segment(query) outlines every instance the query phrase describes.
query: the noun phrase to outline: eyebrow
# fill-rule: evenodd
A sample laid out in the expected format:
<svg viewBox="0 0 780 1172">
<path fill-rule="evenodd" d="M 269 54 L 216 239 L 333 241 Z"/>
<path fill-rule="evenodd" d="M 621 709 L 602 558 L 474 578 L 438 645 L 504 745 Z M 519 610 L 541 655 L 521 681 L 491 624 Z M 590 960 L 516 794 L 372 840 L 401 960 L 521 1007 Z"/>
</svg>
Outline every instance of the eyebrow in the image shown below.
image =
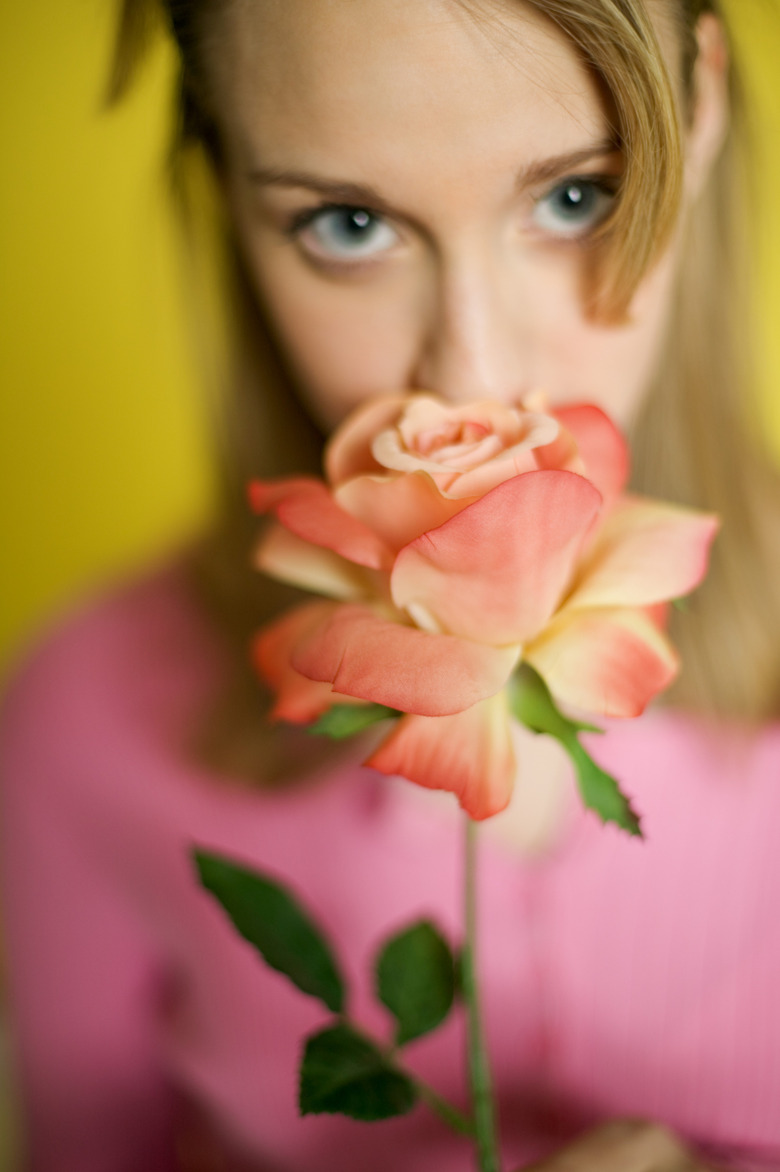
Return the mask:
<svg viewBox="0 0 780 1172">
<path fill-rule="evenodd" d="M 264 167 L 253 167 L 246 176 L 252 183 L 262 187 L 288 187 L 309 189 L 337 203 L 356 205 L 366 204 L 383 214 L 396 211 L 373 185 L 339 180 L 330 180 L 309 171 Z M 587 145 L 578 150 L 531 163 L 519 170 L 514 185 L 519 191 L 563 177 L 582 165 L 596 158 L 616 153 L 620 147 L 614 139 L 605 139 Z"/>
</svg>

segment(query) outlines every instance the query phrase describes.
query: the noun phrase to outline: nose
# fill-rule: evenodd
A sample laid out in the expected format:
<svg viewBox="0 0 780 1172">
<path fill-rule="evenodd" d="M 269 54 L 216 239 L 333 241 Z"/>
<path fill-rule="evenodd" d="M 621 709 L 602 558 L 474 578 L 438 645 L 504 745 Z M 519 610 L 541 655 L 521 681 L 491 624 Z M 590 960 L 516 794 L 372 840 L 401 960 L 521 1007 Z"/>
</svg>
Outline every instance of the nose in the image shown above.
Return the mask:
<svg viewBox="0 0 780 1172">
<path fill-rule="evenodd" d="M 490 263 L 488 256 L 474 254 L 439 261 L 433 269 L 420 322 L 416 351 L 409 377 L 410 387 L 431 391 L 452 402 L 464 402 L 486 398 L 511 403 L 518 402 L 531 390 L 532 332 L 520 274 L 515 270 L 510 276 L 500 263 Z"/>
</svg>

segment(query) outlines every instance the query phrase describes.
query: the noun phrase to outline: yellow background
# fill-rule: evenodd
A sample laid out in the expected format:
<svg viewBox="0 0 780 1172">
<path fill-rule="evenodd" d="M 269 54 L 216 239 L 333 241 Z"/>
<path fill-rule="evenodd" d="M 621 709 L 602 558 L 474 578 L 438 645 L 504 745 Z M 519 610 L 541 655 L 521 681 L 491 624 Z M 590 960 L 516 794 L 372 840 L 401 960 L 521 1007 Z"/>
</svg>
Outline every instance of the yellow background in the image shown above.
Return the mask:
<svg viewBox="0 0 780 1172">
<path fill-rule="evenodd" d="M 182 308 L 182 283 L 162 169 L 173 62 L 169 46 L 159 42 L 130 100 L 110 115 L 99 112 L 114 19 L 113 0 L 9 0 L 0 7 L 0 256 L 2 289 L 0 359 L 0 486 L 2 545 L 0 592 L 0 660 L 7 660 L 42 622 L 80 593 L 144 560 L 194 529 L 209 500 L 208 433 L 196 366 Z M 777 153 L 780 43 L 776 0 L 731 0 L 747 50 L 749 79 L 760 100 L 760 142 L 764 158 L 760 256 L 767 355 L 764 400 L 775 437 L 780 437 L 780 408 L 775 390 L 780 372 L 780 339 L 772 328 L 780 310 L 780 160 Z"/>
<path fill-rule="evenodd" d="M 204 513 L 208 496 L 206 422 L 183 309 L 183 286 L 163 168 L 173 64 L 171 49 L 160 40 L 128 102 L 108 114 L 99 111 L 117 6 L 110 0 L 36 0 L 28 4 L 12 0 L 0 6 L 0 166 L 0 257 L 2 290 L 0 358 L 0 493 L 2 525 L 0 655 L 7 659 L 43 620 L 97 583 L 122 573 L 190 532 Z"/>
</svg>

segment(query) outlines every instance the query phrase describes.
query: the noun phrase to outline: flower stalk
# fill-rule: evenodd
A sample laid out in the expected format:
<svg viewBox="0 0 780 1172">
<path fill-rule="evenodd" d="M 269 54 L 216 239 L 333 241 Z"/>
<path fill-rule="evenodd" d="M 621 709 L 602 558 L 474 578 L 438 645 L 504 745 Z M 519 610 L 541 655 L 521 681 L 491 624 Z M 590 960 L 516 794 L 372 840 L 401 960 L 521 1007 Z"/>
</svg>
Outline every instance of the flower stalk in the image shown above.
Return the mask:
<svg viewBox="0 0 780 1172">
<path fill-rule="evenodd" d="M 474 1124 L 470 1118 L 462 1113 L 427 1084 L 410 1076 L 420 1098 L 434 1114 L 438 1116 L 441 1121 L 459 1134 L 473 1138 L 475 1134 Z"/>
<path fill-rule="evenodd" d="M 476 868 L 477 860 L 477 824 L 466 815 L 464 865 L 465 940 L 462 955 L 462 986 L 467 1018 L 467 1054 L 479 1172 L 500 1172 L 495 1109 L 489 1065 L 482 1024 L 476 966 L 477 898 Z"/>
</svg>

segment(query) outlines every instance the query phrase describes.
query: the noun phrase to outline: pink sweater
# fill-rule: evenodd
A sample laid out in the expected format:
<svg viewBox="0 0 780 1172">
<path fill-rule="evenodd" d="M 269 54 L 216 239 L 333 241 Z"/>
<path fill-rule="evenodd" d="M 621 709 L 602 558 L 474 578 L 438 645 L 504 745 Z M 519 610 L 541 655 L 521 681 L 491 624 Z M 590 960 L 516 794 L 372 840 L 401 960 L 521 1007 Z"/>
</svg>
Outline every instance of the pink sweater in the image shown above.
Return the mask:
<svg viewBox="0 0 780 1172">
<path fill-rule="evenodd" d="M 32 1161 L 35 1172 L 152 1172 L 176 1167 L 173 1134 L 186 1108 L 215 1138 L 215 1167 L 280 1172 L 465 1172 L 473 1166 L 470 1150 L 420 1107 L 403 1119 L 369 1125 L 329 1116 L 297 1118 L 295 1073 L 303 1036 L 326 1022 L 327 1012 L 261 963 L 194 880 L 187 848 L 198 842 L 274 872 L 293 886 L 334 937 L 353 987 L 352 1009 L 366 1026 L 388 1036 L 390 1023 L 369 993 L 369 967 L 379 941 L 415 917 L 430 915 L 456 940 L 460 921 L 460 823 L 447 810 L 413 801 L 409 784 L 356 768 L 281 792 L 242 790 L 199 772 L 176 747 L 218 672 L 214 650 L 175 573 L 166 573 L 121 591 L 63 626 L 16 676 L 4 712 L 2 817 L 5 918 L 14 1037 Z M 780 728 L 769 728 L 749 745 L 670 713 L 654 712 L 593 739 L 592 750 L 622 780 L 644 818 L 647 841 L 630 840 L 581 811 L 575 797 L 556 846 L 533 864 L 486 842 L 482 852 L 480 966 L 508 1164 L 512 1169 L 603 1117 L 638 1116 L 664 1121 L 714 1161 L 745 1170 L 780 1169 Z M 455 1101 L 463 1105 L 462 1022 L 457 1012 L 440 1031 L 409 1046 L 407 1063 Z"/>
</svg>

